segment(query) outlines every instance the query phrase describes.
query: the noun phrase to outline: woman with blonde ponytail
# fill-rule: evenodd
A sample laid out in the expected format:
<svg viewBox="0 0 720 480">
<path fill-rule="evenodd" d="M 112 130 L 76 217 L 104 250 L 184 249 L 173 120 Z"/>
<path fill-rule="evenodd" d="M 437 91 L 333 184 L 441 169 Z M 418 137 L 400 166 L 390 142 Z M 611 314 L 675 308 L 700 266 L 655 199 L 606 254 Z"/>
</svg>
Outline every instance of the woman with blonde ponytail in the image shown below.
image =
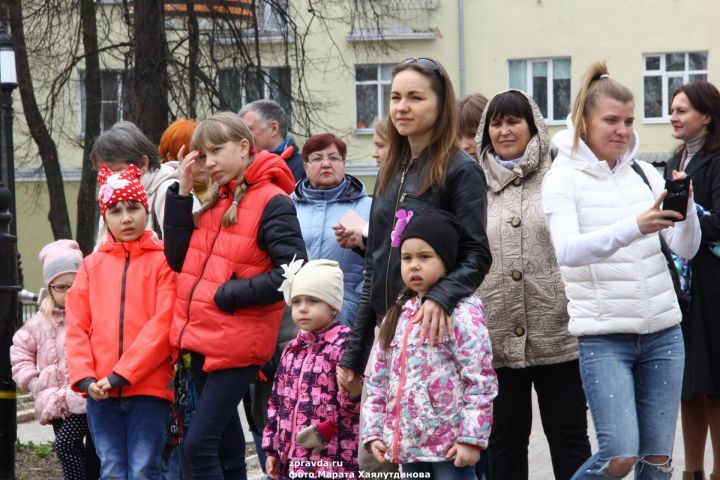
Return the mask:
<svg viewBox="0 0 720 480">
<path fill-rule="evenodd" d="M 239 478 L 245 475 L 244 439 L 237 406 L 262 365 L 272 358 L 284 309 L 283 294 L 278 290 L 283 280 L 283 265 L 297 259 L 308 259 L 294 205 L 289 196 L 294 186 L 293 175 L 282 158 L 266 151 L 256 152 L 250 132 L 237 114 L 223 111 L 199 123 L 191 141 L 192 152 L 179 154 L 179 183 L 170 187 L 167 198 L 165 221 L 165 253 L 171 267 L 179 273 L 177 280 L 178 294 L 170 336 L 171 342 L 181 353 L 190 352 L 194 381 L 201 394 L 183 445 L 191 479 Z M 211 180 L 202 210 L 192 215 L 192 165 L 203 161 Z"/>
<path fill-rule="evenodd" d="M 700 229 L 692 194 L 684 214 L 660 208 L 667 194 L 662 176 L 649 164 L 635 161 L 639 138 L 633 128 L 634 116 L 633 96 L 629 89 L 609 76 L 605 63 L 594 63 L 587 71 L 567 122 L 567 129 L 556 134 L 553 139 L 559 153 L 543 182 L 542 206 L 568 296 L 569 332 L 578 337 L 581 378 L 597 433 L 599 450 L 578 469 L 572 479 L 624 478 L 634 467 L 636 479 L 671 479 L 672 452 L 681 391 L 684 351 L 680 328 L 681 312 L 661 243 L 665 241 L 673 252 L 691 259 L 700 247 Z"/>
</svg>

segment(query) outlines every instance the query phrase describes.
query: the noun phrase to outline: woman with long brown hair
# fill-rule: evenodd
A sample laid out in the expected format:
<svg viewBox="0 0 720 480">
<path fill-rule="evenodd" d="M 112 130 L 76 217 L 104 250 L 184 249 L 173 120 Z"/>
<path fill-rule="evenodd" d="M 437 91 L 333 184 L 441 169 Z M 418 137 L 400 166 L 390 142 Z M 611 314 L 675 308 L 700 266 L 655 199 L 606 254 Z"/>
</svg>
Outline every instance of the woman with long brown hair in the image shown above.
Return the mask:
<svg viewBox="0 0 720 480">
<path fill-rule="evenodd" d="M 339 382 L 364 373 L 374 338 L 374 330 L 386 312 L 396 301 L 403 284 L 400 272 L 399 238 L 411 217 L 431 208 L 447 210 L 459 218 L 462 226 L 457 265 L 428 292 L 415 320 L 422 323 L 422 330 L 432 344 L 443 339 L 452 327 L 449 314 L 453 311 L 458 301 L 472 294 L 484 277 L 492 261 L 485 231 L 486 215 L 486 186 L 484 174 L 475 160 L 457 146 L 457 113 L 453 86 L 445 69 L 436 61 L 426 58 L 406 59 L 394 68 L 389 111 L 388 137 L 389 145 L 388 159 L 380 171 L 372 205 L 366 255 L 364 285 L 357 316 L 339 372 Z"/>
<path fill-rule="evenodd" d="M 720 285 L 717 281 L 720 270 L 720 258 L 711 248 L 720 238 L 720 159 L 720 91 L 707 81 L 695 81 L 679 87 L 673 95 L 671 106 L 671 121 L 674 137 L 683 141 L 666 165 L 665 174 L 668 179 L 674 171 L 682 171 L 692 179 L 696 203 L 704 208 L 708 215 L 700 215 L 701 247 L 689 264 L 692 275 L 687 308 L 682 324 L 686 355 L 682 394 L 681 411 L 685 460 L 684 480 L 704 480 L 704 453 L 708 430 L 712 440 L 713 461 L 712 480 L 720 480 L 720 351 L 717 347 L 720 337 L 720 325 L 717 320 L 717 300 L 720 296 Z"/>
</svg>

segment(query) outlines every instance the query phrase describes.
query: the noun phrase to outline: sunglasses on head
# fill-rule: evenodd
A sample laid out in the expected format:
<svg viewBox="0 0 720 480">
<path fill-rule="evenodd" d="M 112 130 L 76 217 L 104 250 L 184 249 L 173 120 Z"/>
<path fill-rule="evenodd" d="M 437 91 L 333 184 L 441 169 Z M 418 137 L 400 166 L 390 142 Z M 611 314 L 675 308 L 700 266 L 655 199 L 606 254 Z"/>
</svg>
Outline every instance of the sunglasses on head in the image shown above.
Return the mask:
<svg viewBox="0 0 720 480">
<path fill-rule="evenodd" d="M 441 78 L 440 68 L 439 64 L 435 61 L 429 58 L 423 57 L 416 58 L 408 58 L 399 63 L 404 64 L 402 65 L 416 63 L 423 66 L 436 73 Z"/>
</svg>

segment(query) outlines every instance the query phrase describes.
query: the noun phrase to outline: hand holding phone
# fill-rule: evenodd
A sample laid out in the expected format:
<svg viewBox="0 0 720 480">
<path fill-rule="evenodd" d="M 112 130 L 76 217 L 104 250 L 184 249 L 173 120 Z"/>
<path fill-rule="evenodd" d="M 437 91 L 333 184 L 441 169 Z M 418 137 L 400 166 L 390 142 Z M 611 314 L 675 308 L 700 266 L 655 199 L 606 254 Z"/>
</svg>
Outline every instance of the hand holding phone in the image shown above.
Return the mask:
<svg viewBox="0 0 720 480">
<path fill-rule="evenodd" d="M 662 206 L 662 210 L 671 210 L 679 213 L 684 216 L 681 220 L 671 217 L 666 217 L 667 220 L 676 221 L 683 221 L 686 215 L 689 198 L 690 182 L 690 178 L 688 177 L 672 180 L 670 179 L 666 180 L 665 188 L 668 192 Z"/>
</svg>

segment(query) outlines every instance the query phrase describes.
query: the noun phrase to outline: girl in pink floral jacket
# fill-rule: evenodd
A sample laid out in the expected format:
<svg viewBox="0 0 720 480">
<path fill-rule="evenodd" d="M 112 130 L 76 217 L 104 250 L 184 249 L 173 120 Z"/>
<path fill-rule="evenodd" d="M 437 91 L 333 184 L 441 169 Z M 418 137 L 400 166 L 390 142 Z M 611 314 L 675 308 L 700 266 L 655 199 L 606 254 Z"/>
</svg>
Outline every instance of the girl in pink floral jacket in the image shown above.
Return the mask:
<svg viewBox="0 0 720 480">
<path fill-rule="evenodd" d="M 406 287 L 383 321 L 378 340 L 371 355 L 370 375 L 366 382 L 368 399 L 363 408 L 362 444 L 382 463 L 388 461 L 403 464 L 403 472 L 429 472 L 430 478 L 447 479 L 475 479 L 474 467 L 482 449 L 486 448 L 492 422 L 492 401 L 497 393 L 497 381 L 492 366 L 492 354 L 484 316 L 484 307 L 478 299 L 471 297 L 461 300 L 451 314 L 446 336 L 430 345 L 415 318 L 426 295 L 432 295 L 432 289 L 440 278 L 455 265 L 459 235 L 459 226 L 454 216 L 446 211 L 428 210 L 409 222 L 402 233 L 400 251 L 402 277 Z"/>
<path fill-rule="evenodd" d="M 284 350 L 276 373 L 268 406 L 268 417 L 263 436 L 263 448 L 267 456 L 266 471 L 273 479 L 298 478 L 336 478 L 343 474 L 350 478 L 359 477 L 357 460 L 361 385 L 359 379 L 351 384 L 348 394 L 340 391 L 336 378 L 336 367 L 343 355 L 351 328 L 340 324 L 335 320 L 343 305 L 343 274 L 337 262 L 329 260 L 312 260 L 300 269 L 301 259 L 284 266 L 286 280 L 281 287 L 287 302 L 292 306 L 292 317 L 299 329 L 296 338 L 289 343 Z"/>
<path fill-rule="evenodd" d="M 47 295 L 41 304 L 40 309 L 14 336 L 10 352 L 13 379 L 22 390 L 29 391 L 34 399 L 36 417 L 41 424 L 52 424 L 56 436 L 55 449 L 66 479 L 86 478 L 86 452 L 83 441 L 88 432 L 86 413 L 86 399 L 70 389 L 65 344 L 65 297 L 74 280 L 83 257 L 77 242 L 70 240 L 58 240 L 45 246 L 40 253 Z"/>
</svg>

